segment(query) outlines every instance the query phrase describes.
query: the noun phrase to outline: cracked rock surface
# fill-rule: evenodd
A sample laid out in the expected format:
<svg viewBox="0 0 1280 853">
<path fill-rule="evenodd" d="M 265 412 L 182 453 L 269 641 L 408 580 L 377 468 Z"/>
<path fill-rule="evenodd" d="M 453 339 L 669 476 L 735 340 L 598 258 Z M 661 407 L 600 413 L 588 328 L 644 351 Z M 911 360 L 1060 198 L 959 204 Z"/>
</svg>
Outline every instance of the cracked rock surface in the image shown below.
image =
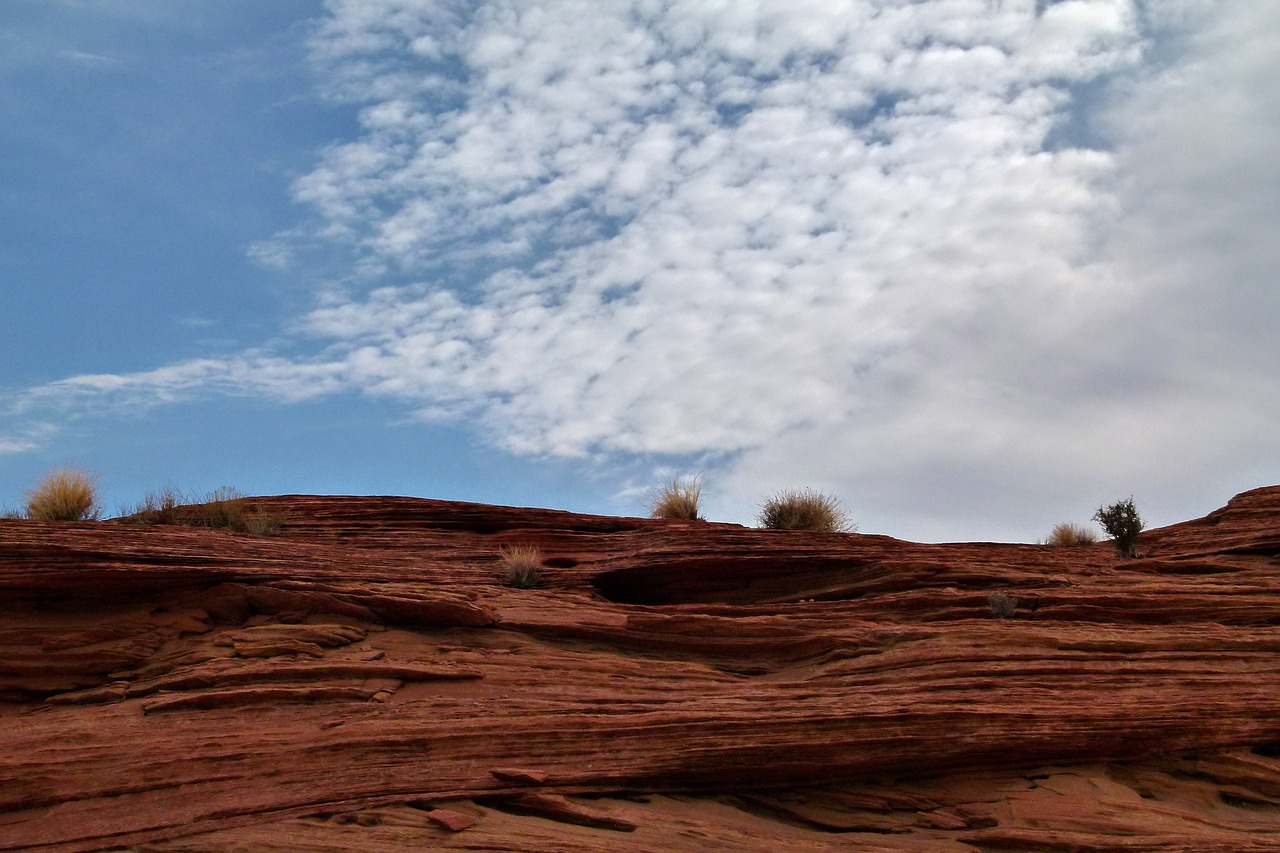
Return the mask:
<svg viewBox="0 0 1280 853">
<path fill-rule="evenodd" d="M 1141 534 L 1137 559 L 1119 561 L 1110 545 L 916 544 L 881 536 L 764 531 L 723 524 L 606 517 L 406 498 L 283 496 L 252 501 L 288 521 L 269 539 L 219 530 L 107 522 L 66 524 L 0 519 L 0 851 L 421 851 L 709 851 L 1280 851 L 1280 486 L 1247 491 L 1206 517 Z M 543 556 L 538 588 L 516 589 L 504 581 L 503 549 L 534 544 Z M 1010 618 L 997 618 L 996 593 L 1015 600 Z"/>
</svg>

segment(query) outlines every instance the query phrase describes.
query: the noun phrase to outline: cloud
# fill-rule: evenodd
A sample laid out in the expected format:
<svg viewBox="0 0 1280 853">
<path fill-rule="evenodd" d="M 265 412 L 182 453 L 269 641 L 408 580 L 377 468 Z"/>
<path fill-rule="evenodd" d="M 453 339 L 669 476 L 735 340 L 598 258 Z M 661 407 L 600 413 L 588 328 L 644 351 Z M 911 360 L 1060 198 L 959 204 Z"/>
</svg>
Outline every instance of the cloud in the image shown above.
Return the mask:
<svg viewBox="0 0 1280 853">
<path fill-rule="evenodd" d="M 1127 68 L 1135 61 L 1139 35 L 1126 3 L 1060 3 L 1037 15 L 1033 4 L 927 4 L 761 3 L 734 5 L 561 2 L 528 9 L 518 4 L 487 4 L 470 17 L 444 15 L 436 5 L 393 3 L 374 16 L 368 4 L 337 3 L 316 48 L 351 92 L 376 93 L 362 114 L 362 138 L 335 147 L 295 191 L 322 216 L 327 235 L 348 240 L 382 268 L 417 271 L 434 284 L 359 295 L 309 317 L 310 332 L 348 343 L 370 390 L 416 399 L 466 401 L 500 442 L 513 450 L 561 454 L 734 452 L 751 449 L 800 426 L 844 423 L 897 382 L 918 343 L 995 288 L 1079 287 L 1077 266 L 1115 167 L 1110 154 L 1043 147 L 1070 101 L 1068 83 Z M 386 56 L 419 59 L 415 74 Z"/>
<path fill-rule="evenodd" d="M 121 58 L 105 54 L 75 50 L 62 50 L 57 53 L 58 57 L 86 67 L 101 68 L 119 66 L 125 62 Z"/>
<path fill-rule="evenodd" d="M 295 251 L 286 239 L 278 238 L 255 241 L 248 246 L 245 253 L 249 259 L 265 268 L 284 271 L 292 267 L 295 261 Z"/>
<path fill-rule="evenodd" d="M 26 425 L 15 434 L 0 435 L 0 456 L 22 454 L 37 450 L 44 446 L 58 434 L 58 428 L 52 423 L 34 422 Z"/>
<path fill-rule="evenodd" d="M 495 444 L 517 453 L 616 458 L 701 458 L 739 496 L 810 484 L 846 494 L 865 530 L 940 539 L 978 528 L 1013 538 L 1062 520 L 1044 513 L 1149 486 L 1189 501 L 1276 451 L 1268 369 L 1278 353 L 1264 322 L 1278 315 L 1269 224 L 1276 221 L 1276 97 L 1268 80 L 1277 12 L 1246 0 L 1141 4 L 1128 0 L 863 2 L 768 0 L 715 5 L 695 0 L 557 0 L 541 3 L 332 0 L 311 48 L 331 96 L 361 105 L 359 135 L 331 146 L 293 192 L 314 214 L 314 236 L 351 250 L 358 273 L 295 323 L 293 344 L 314 349 L 305 360 L 262 354 L 189 362 L 130 377 L 79 377 L 32 393 L 61 397 L 173 397 L 214 387 L 290 399 L 349 390 L 400 401 L 426 419 L 471 419 Z M 250 250 L 265 265 L 295 263 L 296 228 Z M 726 513 L 745 521 L 750 508 L 725 498 Z M 1092 148 L 1067 130 L 1092 124 Z"/>
<path fill-rule="evenodd" d="M 34 449 L 39 446 L 38 442 L 26 439 L 16 439 L 8 437 L 0 437 L 0 455 L 23 453 Z"/>
<path fill-rule="evenodd" d="M 201 358 L 176 363 L 152 370 L 128 374 L 84 374 L 8 395 L 3 398 L 8 416 L 15 420 L 26 417 L 47 417 L 54 412 L 70 413 L 74 416 L 113 411 L 126 411 L 159 403 L 172 403 L 217 393 L 262 396 L 286 403 L 299 401 L 342 390 L 347 384 L 340 365 L 326 362 L 307 363 L 250 352 L 230 358 Z"/>
</svg>

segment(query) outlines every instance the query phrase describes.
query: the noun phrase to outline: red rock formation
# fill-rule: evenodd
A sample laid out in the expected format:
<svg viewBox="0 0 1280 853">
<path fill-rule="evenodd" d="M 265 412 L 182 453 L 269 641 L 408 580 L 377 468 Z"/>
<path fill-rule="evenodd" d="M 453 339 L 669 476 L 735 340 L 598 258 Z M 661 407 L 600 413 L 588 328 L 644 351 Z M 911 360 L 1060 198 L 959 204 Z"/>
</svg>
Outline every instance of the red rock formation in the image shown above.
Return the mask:
<svg viewBox="0 0 1280 853">
<path fill-rule="evenodd" d="M 762 531 L 709 523 L 614 518 L 399 498 L 279 497 L 257 502 L 289 517 L 278 537 L 108 522 L 65 525 L 0 519 L 0 850 L 76 851 L 127 848 L 150 851 L 475 850 L 1280 851 L 1280 487 L 1248 491 L 1205 518 L 1142 534 L 1138 560 L 1118 561 L 1108 543 L 1072 548 L 998 544 L 921 545 L 879 536 Z M 543 586 L 525 591 L 503 583 L 501 548 L 533 543 L 544 554 Z M 995 618 L 991 593 L 1017 597 L 1012 619 Z"/>
</svg>

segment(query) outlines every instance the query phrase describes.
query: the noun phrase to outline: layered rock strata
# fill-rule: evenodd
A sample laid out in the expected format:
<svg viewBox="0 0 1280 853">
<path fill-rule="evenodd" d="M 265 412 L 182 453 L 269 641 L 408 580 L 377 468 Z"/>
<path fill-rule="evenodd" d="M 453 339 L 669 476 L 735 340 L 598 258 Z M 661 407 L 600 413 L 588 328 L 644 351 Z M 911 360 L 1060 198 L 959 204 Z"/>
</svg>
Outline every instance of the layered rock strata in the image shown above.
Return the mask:
<svg viewBox="0 0 1280 853">
<path fill-rule="evenodd" d="M 922 545 L 879 536 L 762 531 L 721 524 L 616 518 L 412 499 L 287 496 L 257 501 L 288 518 L 277 537 L 111 522 L 76 524 L 0 521 L 0 850 L 489 850 L 1280 851 L 1280 487 L 1248 491 L 1205 518 L 1142 534 L 1138 559 L 1119 561 L 1108 543 L 1070 548 L 985 543 Z M 502 548 L 528 544 L 540 548 L 542 585 L 526 591 L 504 582 Z M 997 618 L 996 595 L 1017 599 L 1010 618 Z"/>
</svg>

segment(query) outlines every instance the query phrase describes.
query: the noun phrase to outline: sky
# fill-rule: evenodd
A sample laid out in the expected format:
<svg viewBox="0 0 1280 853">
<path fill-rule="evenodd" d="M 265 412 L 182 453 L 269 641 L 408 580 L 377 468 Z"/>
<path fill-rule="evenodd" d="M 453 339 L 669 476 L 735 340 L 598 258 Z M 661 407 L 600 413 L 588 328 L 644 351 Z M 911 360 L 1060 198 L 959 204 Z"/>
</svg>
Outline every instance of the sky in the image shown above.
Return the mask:
<svg viewBox="0 0 1280 853">
<path fill-rule="evenodd" d="M 168 485 L 197 494 L 228 485 L 250 494 L 404 495 L 643 516 L 646 491 L 675 477 L 700 477 L 706 518 L 752 524 L 761 500 L 781 490 L 813 488 L 842 499 L 860 531 L 922 541 L 1039 541 L 1059 522 L 1087 523 L 1098 506 L 1131 496 L 1151 527 L 1201 516 L 1243 490 L 1280 482 L 1280 287 L 1280 86 L 1280 4 L 1240 0 L 251 0 L 5 0 L 0 5 L 0 505 L 15 509 L 48 469 L 73 465 L 97 475 L 108 516 Z"/>
</svg>

